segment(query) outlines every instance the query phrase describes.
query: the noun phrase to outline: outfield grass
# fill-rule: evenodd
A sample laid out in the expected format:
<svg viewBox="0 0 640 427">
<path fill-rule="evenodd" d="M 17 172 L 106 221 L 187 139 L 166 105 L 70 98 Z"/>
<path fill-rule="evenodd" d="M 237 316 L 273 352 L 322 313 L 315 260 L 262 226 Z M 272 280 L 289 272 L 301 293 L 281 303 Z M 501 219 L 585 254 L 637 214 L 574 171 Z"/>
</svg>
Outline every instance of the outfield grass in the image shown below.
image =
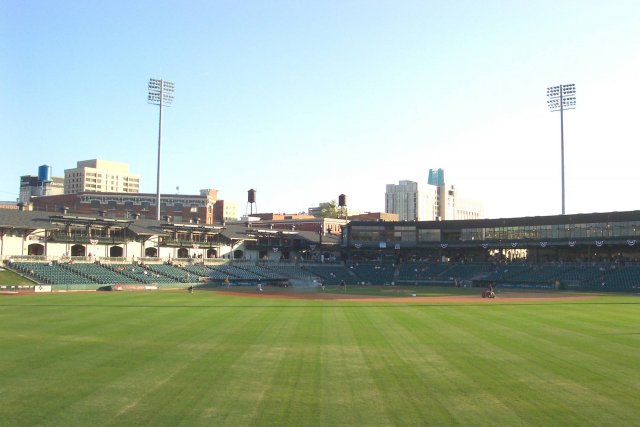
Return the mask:
<svg viewBox="0 0 640 427">
<path fill-rule="evenodd" d="M 474 425 L 595 425 L 638 425 L 640 415 L 640 298 L 609 296 L 579 301 L 478 304 L 391 303 L 288 300 L 222 295 L 213 292 L 93 293 L 0 296 L 0 425 Z"/>
<path fill-rule="evenodd" d="M 4 269 L 0 271 L 0 285 L 34 285 L 35 283 L 25 278 L 10 270 Z"/>
</svg>

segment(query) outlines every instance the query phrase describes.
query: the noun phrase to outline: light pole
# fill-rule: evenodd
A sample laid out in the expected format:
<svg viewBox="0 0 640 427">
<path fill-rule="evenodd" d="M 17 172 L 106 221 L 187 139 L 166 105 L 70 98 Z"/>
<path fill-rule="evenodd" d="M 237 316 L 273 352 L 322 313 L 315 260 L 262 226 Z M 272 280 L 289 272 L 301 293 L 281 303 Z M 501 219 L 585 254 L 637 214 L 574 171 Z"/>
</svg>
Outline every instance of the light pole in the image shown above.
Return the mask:
<svg viewBox="0 0 640 427">
<path fill-rule="evenodd" d="M 150 79 L 148 86 L 148 103 L 156 105 L 159 105 L 159 119 L 158 142 L 157 175 L 157 179 L 156 220 L 160 221 L 160 181 L 161 159 L 162 127 L 162 114 L 163 106 L 167 106 L 171 104 L 173 100 L 174 84 L 171 82 L 160 79 Z"/>
<path fill-rule="evenodd" d="M 563 112 L 564 110 L 575 109 L 576 102 L 575 91 L 575 84 L 566 84 L 547 88 L 547 103 L 551 112 L 560 111 L 561 143 L 561 170 L 562 192 L 562 215 L 565 215 L 565 183 L 564 160 Z"/>
</svg>

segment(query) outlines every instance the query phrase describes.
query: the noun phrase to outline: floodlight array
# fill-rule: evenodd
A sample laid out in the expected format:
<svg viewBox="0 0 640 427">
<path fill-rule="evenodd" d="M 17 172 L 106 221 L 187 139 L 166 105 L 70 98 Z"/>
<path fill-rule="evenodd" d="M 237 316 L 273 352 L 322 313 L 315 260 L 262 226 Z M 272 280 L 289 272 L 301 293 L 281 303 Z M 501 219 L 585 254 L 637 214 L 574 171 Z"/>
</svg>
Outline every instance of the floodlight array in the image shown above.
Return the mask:
<svg viewBox="0 0 640 427">
<path fill-rule="evenodd" d="M 148 103 L 158 105 L 170 105 L 173 101 L 174 83 L 172 82 L 156 79 L 150 79 L 148 86 Z"/>
<path fill-rule="evenodd" d="M 569 84 L 565 85 L 560 85 L 549 87 L 547 88 L 548 106 L 551 112 L 560 111 L 561 150 L 561 177 L 562 199 L 562 215 L 565 215 L 565 183 L 564 160 L 564 135 L 563 114 L 564 110 L 570 109 L 574 109 L 576 104 L 576 95 L 575 84 Z"/>
<path fill-rule="evenodd" d="M 547 95 L 549 98 L 547 102 L 551 112 L 569 109 L 574 109 L 576 105 L 576 95 L 575 84 L 554 86 L 547 88 Z"/>
</svg>

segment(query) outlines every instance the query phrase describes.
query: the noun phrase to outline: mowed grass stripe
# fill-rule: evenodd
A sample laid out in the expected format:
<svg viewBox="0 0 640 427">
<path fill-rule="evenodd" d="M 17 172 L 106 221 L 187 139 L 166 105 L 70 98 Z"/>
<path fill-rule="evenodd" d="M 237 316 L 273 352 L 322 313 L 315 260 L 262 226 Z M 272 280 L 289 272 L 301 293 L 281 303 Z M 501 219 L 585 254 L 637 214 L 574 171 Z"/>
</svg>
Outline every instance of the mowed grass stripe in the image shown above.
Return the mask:
<svg viewBox="0 0 640 427">
<path fill-rule="evenodd" d="M 66 419 L 68 414 L 99 415 L 107 413 L 117 414 L 139 400 L 159 382 L 164 381 L 169 373 L 152 369 L 158 364 L 169 368 L 169 372 L 181 364 L 175 360 L 188 360 L 190 354 L 184 354 L 184 350 L 172 344 L 171 335 L 185 332 L 178 319 L 186 315 L 193 320 L 192 314 L 185 308 L 161 311 L 145 309 L 133 311 L 125 309 L 127 316 L 146 320 L 147 325 L 137 328 L 132 328 L 125 322 L 112 321 L 104 322 L 100 319 L 106 315 L 112 319 L 113 308 L 107 308 L 103 311 L 95 310 L 100 314 L 96 319 L 97 323 L 93 331 L 83 330 L 83 335 L 88 335 L 92 332 L 106 340 L 107 345 L 89 345 L 84 348 L 76 349 L 70 354 L 61 351 L 51 360 L 52 366 L 48 370 L 54 372 L 59 372 L 67 377 L 52 382 L 57 388 L 56 392 L 64 395 L 65 406 L 58 408 L 57 413 L 46 413 L 47 419 L 54 419 L 58 415 L 64 424 L 75 421 Z M 122 309 L 116 309 L 116 315 L 123 316 Z M 161 328 L 154 327 L 158 323 L 164 326 Z"/>
<path fill-rule="evenodd" d="M 79 336 L 93 335 L 109 342 L 108 346 L 89 346 L 85 351 L 65 344 L 63 351 L 51 352 L 51 357 L 41 357 L 42 370 L 50 375 L 41 375 L 38 370 L 29 372 L 26 376 L 45 380 L 56 389 L 44 396 L 42 405 L 37 405 L 32 413 L 35 419 L 56 419 L 47 407 L 48 402 L 60 406 L 62 402 L 50 397 L 63 393 L 65 406 L 57 408 L 61 415 L 81 411 L 77 406 L 73 412 L 68 409 L 78 400 L 91 399 L 92 386 L 97 392 L 93 400 L 98 412 L 113 410 L 117 413 L 132 411 L 136 407 L 131 403 L 140 401 L 158 384 L 174 382 L 171 376 L 176 371 L 180 371 L 194 355 L 193 346 L 203 346 L 202 336 L 192 341 L 189 337 L 196 331 L 201 334 L 205 325 L 212 324 L 209 334 L 216 331 L 215 321 L 201 322 L 196 313 L 216 313 L 209 309 L 205 311 L 191 308 L 157 307 L 105 307 L 92 309 L 93 318 L 81 308 L 83 316 L 79 326 L 67 332 Z M 49 339 L 57 343 L 61 342 L 61 335 L 53 333 Z M 94 325 L 92 331 L 86 331 L 82 324 Z M 65 387 L 65 379 L 76 387 Z M 69 315 L 74 318 L 73 307 L 69 307 Z M 139 323 L 139 327 L 132 327 L 131 323 Z M 40 387 L 32 387 L 42 393 Z M 63 336 L 62 342 L 69 341 Z M 157 407 L 151 411 L 157 413 Z M 100 381 L 104 375 L 105 382 Z M 55 378 L 58 374 L 64 377 Z"/>
<path fill-rule="evenodd" d="M 254 366 L 247 360 L 252 358 L 261 335 L 268 332 L 267 325 L 260 321 L 263 315 L 270 312 L 261 310 L 237 312 L 231 309 L 221 309 L 215 319 L 205 318 L 201 324 L 199 330 L 206 329 L 205 337 L 183 335 L 178 338 L 184 351 L 175 352 L 168 348 L 157 363 L 162 364 L 168 359 L 171 376 L 147 392 L 138 407 L 129 409 L 118 417 L 115 425 L 137 423 L 141 420 L 156 425 L 175 425 L 182 422 L 187 425 L 202 424 L 245 424 L 254 417 L 252 410 L 264 391 L 261 385 L 263 378 L 255 373 Z M 209 313 L 217 309 L 199 309 L 203 313 Z M 172 361 L 168 354 L 180 359 Z M 226 318 L 219 323 L 212 321 Z M 157 372 L 159 367 L 151 367 Z M 208 345 L 202 345 L 203 341 Z"/>
<path fill-rule="evenodd" d="M 127 356 L 129 346 L 124 341 L 123 327 L 117 322 L 112 309 L 102 310 L 79 308 L 42 307 L 39 311 L 50 319 L 38 319 L 38 323 L 30 326 L 21 325 L 9 332 L 19 334 L 21 342 L 16 346 L 10 346 L 10 342 L 3 340 L 3 346 L 9 347 L 8 353 L 12 353 L 13 359 L 3 366 L 7 370 L 2 374 L 3 381 L 13 381 L 8 399 L 18 402 L 30 401 L 34 409 L 20 417 L 26 422 L 32 415 L 37 420 L 51 417 L 57 412 L 66 411 L 66 406 L 83 397 L 94 388 L 102 386 L 101 379 L 109 381 L 121 371 L 125 375 L 128 370 L 119 368 L 129 360 Z M 32 312 L 30 308 L 22 308 L 19 314 L 20 318 L 29 317 Z M 66 320 L 59 317 L 63 311 Z M 65 400 L 56 398 L 64 394 Z M 19 404 L 8 408 L 20 408 Z M 7 334 L 8 330 L 3 330 L 3 335 Z M 105 365 L 107 369 L 98 369 Z M 136 359 L 131 361 L 135 365 Z"/>
<path fill-rule="evenodd" d="M 549 425 L 555 422 L 553 410 L 545 398 L 546 389 L 534 380 L 545 373 L 545 368 L 541 363 L 538 346 L 549 344 L 532 341 L 525 331 L 517 330 L 514 336 L 503 336 L 495 333 L 483 315 L 494 308 L 469 307 L 468 310 L 444 310 L 438 317 L 438 323 L 454 329 L 450 331 L 452 337 L 457 340 L 459 352 L 466 354 L 466 359 L 452 355 L 451 359 L 455 369 L 472 379 L 477 393 L 474 399 L 478 404 L 492 409 L 493 413 L 483 418 L 495 419 L 498 424 L 510 425 L 526 423 L 537 425 Z M 576 414 L 569 410 L 564 413 L 564 422 L 570 425 Z M 472 415 L 476 408 L 468 412 Z M 451 344 L 444 347 L 449 350 Z M 468 418 L 465 423 L 470 423 Z"/>
<path fill-rule="evenodd" d="M 615 377 L 617 386 L 626 387 L 626 391 L 630 393 L 635 389 L 640 359 L 637 352 L 640 342 L 640 334 L 620 332 L 622 327 L 632 330 L 638 314 L 628 310 L 624 317 L 619 317 L 616 336 L 604 332 L 597 326 L 600 321 L 598 312 L 591 312 L 596 318 L 592 322 L 581 316 L 577 318 L 573 315 L 581 312 L 574 307 L 547 306 L 542 309 L 536 310 L 514 319 L 509 325 L 502 321 L 504 314 L 497 314 L 493 320 L 494 332 L 506 328 L 505 334 L 512 337 L 520 331 L 526 331 L 528 339 L 535 339 L 551 360 L 559 365 L 559 370 L 564 371 L 585 366 L 590 368 L 580 374 L 600 375 L 604 381 Z M 625 342 L 621 344 L 617 338 L 620 334 L 626 336 Z M 606 311 L 601 311 L 603 315 L 612 314 L 610 306 Z M 544 345 L 554 345 L 553 352 Z M 598 386 L 597 393 L 601 393 Z"/>
<path fill-rule="evenodd" d="M 215 328 L 207 328 L 206 325 L 224 321 L 222 314 L 209 310 L 181 308 L 180 313 L 176 313 L 166 321 L 174 323 L 174 327 L 166 333 L 152 337 L 146 342 L 153 354 L 143 359 L 144 363 L 139 369 L 111 384 L 106 392 L 93 397 L 96 403 L 110 394 L 119 396 L 114 424 L 125 424 L 138 423 L 142 420 L 156 424 L 173 424 L 186 417 L 194 402 L 215 378 L 217 374 L 215 360 L 208 356 L 225 342 L 224 334 L 215 334 Z"/>
<path fill-rule="evenodd" d="M 273 318 L 268 326 L 272 334 L 263 343 L 257 354 L 258 360 L 251 361 L 263 370 L 265 364 L 261 359 L 268 358 L 272 367 L 264 378 L 264 387 L 267 389 L 261 399 L 255 401 L 256 420 L 263 424 L 298 425 L 308 425 L 317 422 L 319 407 L 318 391 L 320 382 L 320 346 L 322 337 L 321 314 L 319 310 L 297 307 L 280 309 L 279 315 Z"/>
<path fill-rule="evenodd" d="M 498 350 L 467 329 L 467 320 L 462 315 L 464 308 L 454 306 L 441 308 L 442 307 L 413 307 L 408 310 L 388 311 L 393 314 L 398 326 L 395 333 L 404 335 L 397 345 L 401 348 L 400 355 L 411 354 L 411 346 L 406 345 L 413 337 L 415 354 L 424 353 L 430 355 L 425 363 L 416 363 L 419 374 L 424 377 L 425 388 L 421 393 L 427 401 L 431 401 L 447 409 L 451 418 L 446 424 L 476 424 L 478 419 L 492 419 L 504 425 L 515 425 L 522 421 L 519 415 L 506 404 L 501 393 L 488 387 L 485 378 L 488 366 L 485 358 Z M 430 419 L 430 424 L 437 425 L 441 424 L 447 420 Z M 442 316 L 447 317 L 446 321 L 441 320 Z M 401 325 L 405 330 L 398 329 Z"/>
<path fill-rule="evenodd" d="M 492 381 L 487 382 L 487 378 L 496 379 L 491 372 L 493 364 L 492 360 L 501 350 L 485 340 L 482 334 L 475 333 L 470 327 L 466 311 L 467 307 L 453 306 L 449 307 L 436 307 L 416 308 L 402 312 L 400 319 L 401 323 L 411 327 L 411 333 L 415 334 L 417 339 L 424 342 L 423 347 L 437 355 L 433 369 L 429 371 L 429 391 L 451 410 L 455 424 L 475 424 L 478 419 L 491 419 L 503 425 L 516 425 L 522 422 L 521 415 L 505 401 L 504 396 L 499 389 L 495 389 L 490 386 Z M 505 375 L 497 381 L 504 381 L 504 385 L 509 388 L 511 379 Z"/>
<path fill-rule="evenodd" d="M 242 425 L 255 424 L 260 420 L 273 420 L 277 407 L 265 407 L 265 402 L 269 400 L 274 391 L 273 386 L 274 379 L 287 349 L 292 330 L 296 324 L 291 320 L 295 317 L 295 313 L 283 308 L 268 307 L 263 310 L 257 310 L 256 314 L 246 326 L 251 339 L 240 343 L 233 364 L 229 366 L 229 372 L 224 381 L 218 384 L 220 400 L 216 406 L 221 416 L 216 420 L 216 424 L 231 425 Z"/>
<path fill-rule="evenodd" d="M 359 311 L 363 308 L 346 305 L 342 307 L 331 307 L 323 309 L 322 376 L 322 388 L 319 394 L 322 407 L 320 422 L 324 425 L 343 425 L 347 424 L 362 425 L 390 425 L 389 419 L 383 411 L 386 395 L 386 390 L 378 388 L 375 376 L 367 362 L 367 356 L 368 348 L 360 346 L 358 342 L 358 337 L 360 325 L 353 322 L 353 311 Z"/>
<path fill-rule="evenodd" d="M 494 307 L 483 312 L 486 316 L 484 326 L 492 332 L 486 335 L 486 340 L 503 348 L 518 359 L 496 359 L 495 370 L 497 374 L 510 369 L 513 375 L 538 390 L 531 395 L 544 404 L 544 410 L 539 414 L 550 419 L 542 421 L 578 425 L 613 425 L 630 421 L 637 413 L 632 402 L 637 395 L 637 388 L 632 385 L 638 383 L 638 370 L 611 363 L 616 351 L 606 350 L 606 340 L 588 335 L 589 324 L 574 324 L 570 327 L 562 323 L 567 319 L 571 319 L 571 308 L 551 305 L 531 307 Z M 627 324 L 632 324 L 632 318 L 627 318 Z M 505 316 L 505 310 L 514 313 Z M 584 402 L 591 402 L 585 408 Z M 530 414 L 530 410 L 523 413 Z"/>
<path fill-rule="evenodd" d="M 640 377 L 638 304 L 522 304 L 428 305 L 286 300 L 224 296 L 213 293 L 162 293 L 63 294 L 0 300 L 0 322 L 21 327 L 0 329 L 0 386 L 4 404 L 0 408 L 0 425 L 339 425 L 633 425 L 639 417 Z M 634 301 L 609 297 L 601 301 Z"/>
<path fill-rule="evenodd" d="M 390 424 L 402 424 L 407 420 L 423 425 L 436 424 L 451 424 L 454 418 L 450 408 L 440 393 L 434 394 L 429 391 L 430 384 L 436 375 L 429 367 L 429 360 L 433 360 L 434 355 L 425 348 L 423 343 L 416 341 L 412 333 L 404 334 L 398 322 L 398 315 L 402 314 L 402 308 L 380 307 L 349 311 L 355 325 L 357 323 L 357 339 L 369 368 L 371 377 L 380 393 L 380 401 L 375 403 L 382 409 Z"/>
</svg>

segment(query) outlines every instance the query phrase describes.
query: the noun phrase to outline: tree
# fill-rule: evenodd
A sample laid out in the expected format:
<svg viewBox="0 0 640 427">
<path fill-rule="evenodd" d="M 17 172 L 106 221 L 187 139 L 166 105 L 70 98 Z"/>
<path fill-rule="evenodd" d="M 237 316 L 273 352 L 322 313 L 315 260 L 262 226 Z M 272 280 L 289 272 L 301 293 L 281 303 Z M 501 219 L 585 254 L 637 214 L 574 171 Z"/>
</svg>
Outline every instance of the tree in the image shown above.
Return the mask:
<svg viewBox="0 0 640 427">
<path fill-rule="evenodd" d="M 323 218 L 339 218 L 339 213 L 337 207 L 336 201 L 334 200 L 329 202 L 319 203 L 319 212 L 317 216 Z"/>
</svg>

